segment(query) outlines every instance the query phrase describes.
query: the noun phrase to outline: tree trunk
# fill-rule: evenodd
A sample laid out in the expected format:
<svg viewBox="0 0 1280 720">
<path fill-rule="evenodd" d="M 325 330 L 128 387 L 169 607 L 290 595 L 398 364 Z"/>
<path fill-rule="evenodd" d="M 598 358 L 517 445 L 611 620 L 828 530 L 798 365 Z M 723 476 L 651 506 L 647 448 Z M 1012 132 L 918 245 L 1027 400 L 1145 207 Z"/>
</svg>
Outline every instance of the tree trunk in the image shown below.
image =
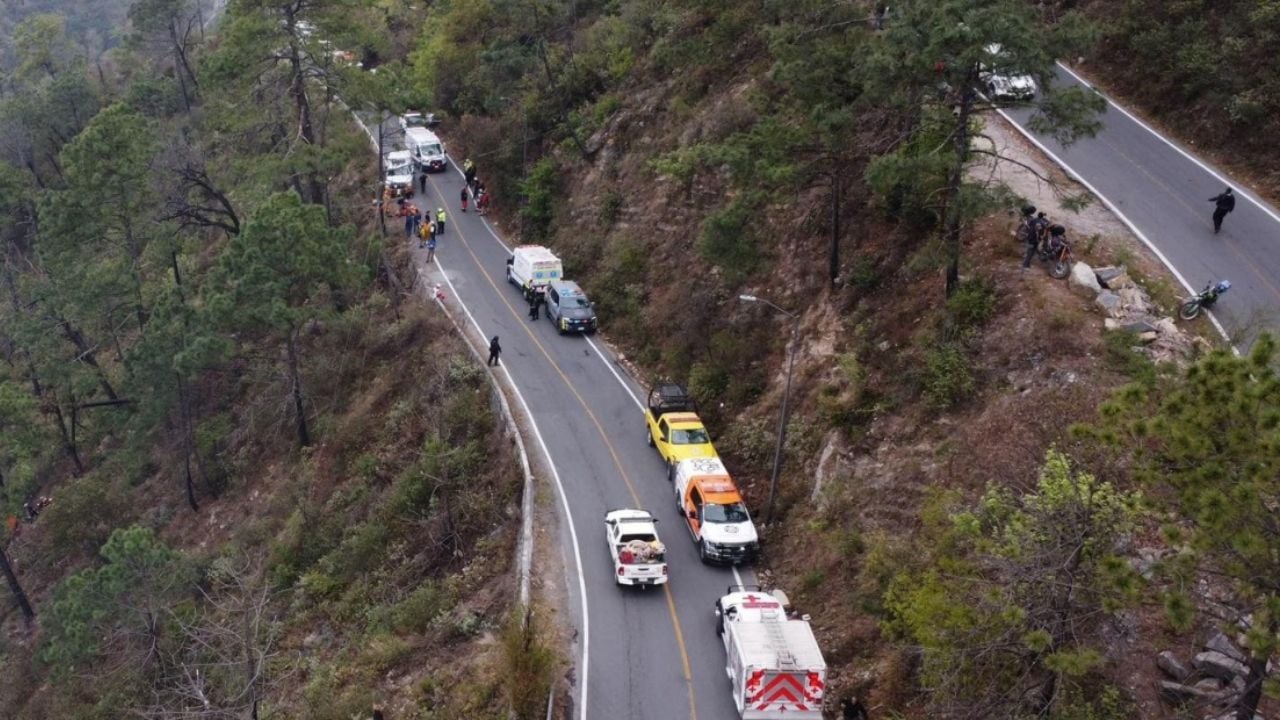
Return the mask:
<svg viewBox="0 0 1280 720">
<path fill-rule="evenodd" d="M 192 106 L 184 71 L 184 62 L 181 57 L 176 29 L 176 18 L 171 17 L 169 24 L 169 32 L 173 50 L 173 58 L 174 72 L 179 85 L 180 90 L 183 101 L 185 112 L 190 115 Z"/>
<path fill-rule="evenodd" d="M 1264 683 L 1267 677 L 1267 668 L 1269 657 L 1265 655 L 1261 656 L 1252 652 L 1248 663 L 1249 671 L 1244 691 L 1241 697 L 1236 711 L 1235 720 L 1253 720 L 1262 696 Z M 1269 621 L 1269 633 L 1274 637 L 1280 628 L 1275 618 Z"/>
<path fill-rule="evenodd" d="M 118 398 L 104 371 L 96 360 L 96 354 L 89 346 L 82 333 L 71 325 L 66 319 L 59 317 L 58 319 L 64 332 L 65 337 L 74 345 L 79 353 L 77 359 L 93 368 L 98 377 L 99 384 L 108 398 L 114 400 Z"/>
<path fill-rule="evenodd" d="M 291 76 L 289 92 L 294 101 L 296 108 L 299 137 L 308 145 L 315 145 L 316 141 L 310 101 L 306 91 L 305 76 L 303 63 L 294 41 L 290 40 L 290 56 Z M 323 191 L 317 175 L 314 171 L 307 173 L 309 195 L 308 203 L 319 204 L 323 202 Z M 288 19 L 289 28 L 292 33 L 295 27 L 295 20 L 291 15 Z"/>
<path fill-rule="evenodd" d="M 840 268 L 840 229 L 841 180 L 838 170 L 833 169 L 832 176 L 831 207 L 831 233 L 829 253 L 829 282 L 834 290 L 836 286 Z"/>
<path fill-rule="evenodd" d="M 2 569 L 11 590 L 25 618 L 29 622 L 35 618 L 35 612 L 8 559 L 4 548 L 0 546 L 0 569 Z"/>
<path fill-rule="evenodd" d="M 61 407 L 55 400 L 52 405 L 57 427 L 65 450 L 75 465 L 77 477 L 84 473 L 84 467 L 75 442 L 74 427 L 69 431 L 64 414 L 62 412 Z"/>
<path fill-rule="evenodd" d="M 953 165 L 946 189 L 946 222 L 944 238 L 948 259 L 945 291 L 948 298 L 955 290 L 959 281 L 959 265 L 960 261 L 962 221 L 960 199 L 964 170 L 969 158 L 969 130 L 968 125 L 975 96 L 971 88 L 975 79 L 968 76 L 961 92 L 957 122 L 953 135 Z"/>
<path fill-rule="evenodd" d="M 311 445 L 311 440 L 305 414 L 304 399 L 299 370 L 299 363 L 294 330 L 289 330 L 286 343 L 288 367 L 292 386 L 291 391 L 295 412 L 298 438 L 301 446 L 306 447 Z"/>
</svg>

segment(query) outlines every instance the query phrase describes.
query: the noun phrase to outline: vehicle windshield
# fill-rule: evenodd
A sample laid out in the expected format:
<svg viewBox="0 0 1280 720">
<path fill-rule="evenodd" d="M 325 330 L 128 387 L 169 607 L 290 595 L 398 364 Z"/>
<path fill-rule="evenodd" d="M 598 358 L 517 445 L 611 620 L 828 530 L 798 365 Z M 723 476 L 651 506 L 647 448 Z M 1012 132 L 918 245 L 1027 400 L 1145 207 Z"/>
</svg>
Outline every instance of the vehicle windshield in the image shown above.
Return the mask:
<svg viewBox="0 0 1280 720">
<path fill-rule="evenodd" d="M 419 153 L 428 156 L 433 156 L 442 155 L 443 151 L 441 145 L 437 143 L 431 143 L 427 144 L 419 145 Z"/>
<path fill-rule="evenodd" d="M 740 523 L 749 521 L 749 516 L 745 507 L 742 503 L 732 503 L 728 504 L 706 504 L 703 508 L 703 521 L 710 523 Z"/>
<path fill-rule="evenodd" d="M 707 432 L 702 428 L 694 428 L 690 429 L 672 429 L 671 444 L 705 444 L 710 442 Z"/>
<path fill-rule="evenodd" d="M 638 540 L 647 544 L 656 541 L 656 537 L 651 533 L 631 533 L 622 535 L 619 539 L 619 544 L 626 544 L 630 542 Z"/>
<path fill-rule="evenodd" d="M 387 176 L 413 175 L 412 162 L 406 163 L 398 163 L 387 166 Z"/>
<path fill-rule="evenodd" d="M 406 127 L 426 127 L 427 122 L 425 117 L 418 115 L 408 115 L 403 117 Z"/>
</svg>

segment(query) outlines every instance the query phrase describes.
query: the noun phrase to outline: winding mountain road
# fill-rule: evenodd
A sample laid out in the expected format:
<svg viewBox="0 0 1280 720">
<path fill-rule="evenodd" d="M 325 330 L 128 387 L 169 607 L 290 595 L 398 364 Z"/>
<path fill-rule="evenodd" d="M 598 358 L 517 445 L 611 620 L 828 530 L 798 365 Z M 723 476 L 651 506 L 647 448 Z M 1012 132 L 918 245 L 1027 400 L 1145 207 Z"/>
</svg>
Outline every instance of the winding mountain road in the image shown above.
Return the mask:
<svg viewBox="0 0 1280 720">
<path fill-rule="evenodd" d="M 1280 240 L 1280 212 L 1243 186 L 1182 145 L 1164 137 L 1132 113 L 1109 99 L 1102 130 L 1094 138 L 1085 138 L 1065 148 L 1050 137 L 1033 132 L 1028 124 L 1033 108 L 1017 108 L 1001 111 L 1016 127 L 1100 198 L 1170 267 L 1188 292 L 1198 291 L 1212 280 L 1231 280 L 1232 290 L 1218 303 L 1214 314 L 1236 346 L 1246 348 L 1261 330 L 1280 330 L 1280 253 L 1272 252 Z M 1236 210 L 1227 217 L 1219 234 L 1214 236 L 1211 218 L 1214 205 L 1207 200 L 1230 185 L 1237 196 Z M 1055 86 L 1093 86 L 1060 63 L 1053 78 Z"/>
<path fill-rule="evenodd" d="M 642 404 L 647 392 L 598 340 L 576 335 L 560 336 L 546 319 L 531 321 L 519 290 L 504 280 L 509 246 L 479 215 L 458 210 L 462 175 L 453 165 L 446 172 L 430 175 L 425 195 L 413 199 L 425 212 L 444 207 L 449 218 L 432 264 L 412 240 L 413 263 L 428 288 L 440 284 L 451 308 L 478 338 L 500 337 L 502 366 L 516 389 L 515 410 L 524 415 L 535 436 L 525 442 L 550 472 L 561 516 L 564 562 L 572 625 L 576 629 L 574 653 L 574 717 L 580 720 L 729 720 L 737 717 L 724 669 L 724 650 L 714 630 L 712 604 L 731 584 L 756 582 L 750 569 L 704 566 L 679 515 L 663 461 L 646 443 Z M 659 518 L 659 531 L 667 547 L 670 578 L 666 587 L 643 590 L 615 586 L 612 561 L 604 541 L 604 513 L 617 507 L 641 507 Z M 388 233 L 406 243 L 401 219 L 388 219 Z M 385 125 L 390 147 L 398 144 L 400 132 Z M 600 319 L 607 332 L 609 318 Z"/>
</svg>

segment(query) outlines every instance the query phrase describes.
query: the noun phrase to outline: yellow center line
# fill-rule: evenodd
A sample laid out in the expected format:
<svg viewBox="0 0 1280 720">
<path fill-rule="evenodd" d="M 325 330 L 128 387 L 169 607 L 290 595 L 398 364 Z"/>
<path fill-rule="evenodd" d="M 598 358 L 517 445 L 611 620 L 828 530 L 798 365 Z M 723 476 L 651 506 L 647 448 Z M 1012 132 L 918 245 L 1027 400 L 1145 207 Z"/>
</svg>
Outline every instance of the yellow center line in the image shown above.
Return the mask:
<svg viewBox="0 0 1280 720">
<path fill-rule="evenodd" d="M 599 420 L 569 379 L 561 367 L 532 332 L 521 313 L 510 303 L 508 293 L 504 293 L 485 266 L 474 252 L 459 224 L 446 220 L 446 229 L 452 224 L 469 256 L 519 325 L 561 378 L 596 428 L 631 496 L 637 509 L 644 509 L 637 492 L 613 445 Z M 673 596 L 668 584 L 664 583 L 663 587 L 678 649 L 680 653 L 687 690 L 691 720 L 697 720 L 695 697 L 690 663 Z M 446 197 L 438 186 L 434 177 L 429 177 L 433 191 L 441 198 Z M 448 207 L 447 201 L 442 201 L 441 207 Z M 424 212 L 424 218 L 429 210 L 429 206 Z"/>
</svg>

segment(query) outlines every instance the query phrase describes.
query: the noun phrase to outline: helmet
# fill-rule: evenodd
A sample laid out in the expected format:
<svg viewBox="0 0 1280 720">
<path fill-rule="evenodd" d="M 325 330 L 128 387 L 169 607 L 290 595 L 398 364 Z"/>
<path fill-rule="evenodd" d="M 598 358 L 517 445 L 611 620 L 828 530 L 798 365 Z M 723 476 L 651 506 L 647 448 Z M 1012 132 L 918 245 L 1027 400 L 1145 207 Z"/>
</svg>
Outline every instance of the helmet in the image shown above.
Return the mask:
<svg viewBox="0 0 1280 720">
<path fill-rule="evenodd" d="M 1227 280 L 1221 280 L 1216 284 L 1215 288 L 1218 293 L 1224 293 L 1231 288 L 1231 283 Z"/>
<path fill-rule="evenodd" d="M 1056 224 L 1050 227 L 1050 233 L 1055 236 L 1060 236 L 1065 234 L 1065 227 L 1059 224 Z"/>
<path fill-rule="evenodd" d="M 437 212 L 444 212 L 444 209 L 441 207 L 440 206 L 437 210 Z"/>
<path fill-rule="evenodd" d="M 1034 215 L 1037 209 L 1034 205 L 1026 205 L 1021 208 L 1021 214 L 1027 217 Z"/>
</svg>

